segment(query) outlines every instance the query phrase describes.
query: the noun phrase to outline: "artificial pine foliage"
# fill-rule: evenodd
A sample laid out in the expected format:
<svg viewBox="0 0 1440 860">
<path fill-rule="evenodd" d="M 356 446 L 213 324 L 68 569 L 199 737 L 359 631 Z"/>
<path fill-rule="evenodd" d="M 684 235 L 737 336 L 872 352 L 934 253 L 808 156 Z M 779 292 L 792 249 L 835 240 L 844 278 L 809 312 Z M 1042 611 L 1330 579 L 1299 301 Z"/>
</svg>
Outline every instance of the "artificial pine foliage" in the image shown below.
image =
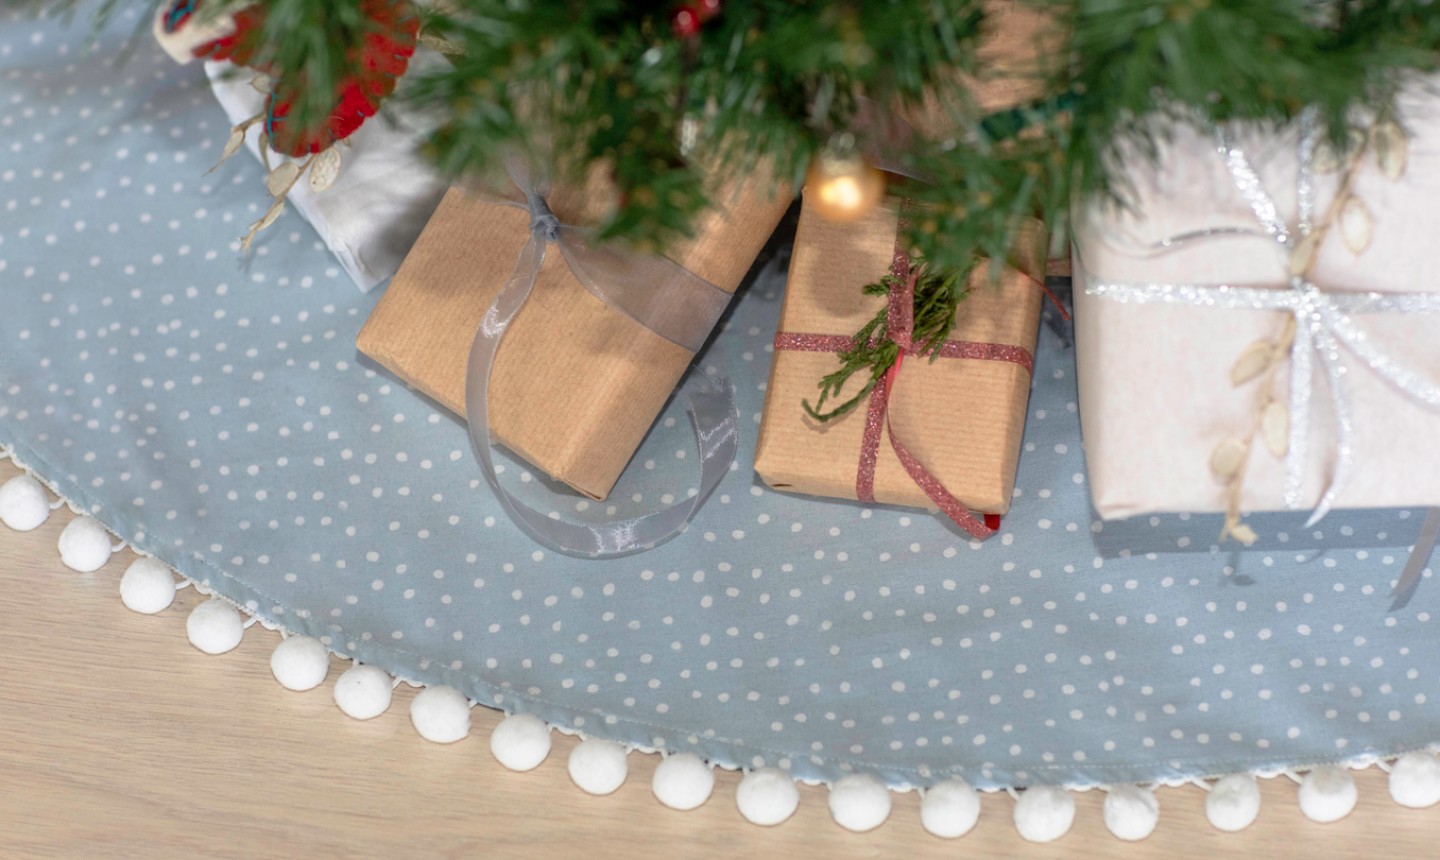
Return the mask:
<svg viewBox="0 0 1440 860">
<path fill-rule="evenodd" d="M 815 153 L 838 131 L 864 135 L 861 97 L 898 109 L 915 109 L 929 94 L 949 112 L 950 131 L 888 154 L 928 180 L 904 188 L 916 205 L 907 239 L 935 270 L 967 269 L 977 256 L 1004 258 L 1021 215 L 1035 214 L 1054 223 L 1075 192 L 1125 195 L 1112 158 L 1121 144 L 1144 154 L 1154 146 L 1155 112 L 1203 123 L 1243 120 L 1282 124 L 1312 105 L 1329 121 L 1336 144 L 1345 144 L 1347 119 L 1357 107 L 1385 114 L 1403 77 L 1440 65 L 1440 8 L 1426 0 L 832 0 L 439 0 L 422 11 L 421 41 L 443 49 L 452 63 L 418 79 L 410 93 L 442 119 L 427 149 L 442 169 L 455 174 L 492 169 L 516 146 L 549 154 L 560 169 L 579 175 L 596 162 L 608 166 L 624 201 L 602 232 L 652 247 L 684 234 L 709 197 L 701 174 L 715 165 L 740 173 L 768 158 L 781 178 L 798 183 Z M 265 13 L 254 46 L 259 64 L 284 69 L 296 86 L 288 117 L 301 125 L 329 114 L 350 62 L 349 47 L 361 43 L 375 25 L 360 0 L 255 0 Z M 1026 7 L 1046 17 L 1049 31 L 1039 61 L 999 66 L 980 62 L 980 47 L 1005 5 Z M 1038 95 L 1034 103 L 993 116 L 977 108 L 976 80 L 1024 77 Z M 74 8 L 81 0 L 7 0 L 53 10 Z"/>
</svg>

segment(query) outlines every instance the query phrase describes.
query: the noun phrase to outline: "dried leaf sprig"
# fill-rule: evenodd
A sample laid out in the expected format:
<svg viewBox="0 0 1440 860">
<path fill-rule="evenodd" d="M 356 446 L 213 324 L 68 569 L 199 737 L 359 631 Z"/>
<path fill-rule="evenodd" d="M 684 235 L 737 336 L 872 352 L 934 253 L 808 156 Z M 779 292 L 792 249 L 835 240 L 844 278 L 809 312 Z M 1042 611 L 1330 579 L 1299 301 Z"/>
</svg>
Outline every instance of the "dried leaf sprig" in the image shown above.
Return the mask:
<svg viewBox="0 0 1440 860">
<path fill-rule="evenodd" d="M 1259 435 L 1272 455 L 1282 459 L 1287 455 L 1291 417 L 1287 406 L 1273 394 L 1277 371 L 1291 351 L 1296 331 L 1296 318 L 1287 315 L 1275 340 L 1260 340 L 1247 347 L 1230 370 L 1232 384 L 1237 387 L 1264 376 L 1249 435 L 1224 439 L 1211 453 L 1210 471 L 1226 485 L 1226 515 L 1220 538 L 1232 537 L 1247 547 L 1258 541 L 1258 534 L 1240 518 L 1244 480 L 1254 439 Z M 1350 137 L 1351 146 L 1339 187 L 1324 215 L 1294 247 L 1289 263 L 1291 274 L 1309 280 L 1320 249 L 1331 228 L 1337 225 L 1347 249 L 1357 256 L 1370 247 L 1374 222 L 1367 204 L 1353 192 L 1354 180 L 1367 154 L 1373 152 L 1378 168 L 1386 178 L 1396 182 L 1403 177 L 1408 159 L 1408 137 L 1395 121 L 1383 114 L 1366 133 L 1355 130 Z M 1316 150 L 1313 165 L 1318 173 L 1332 173 L 1342 168 L 1342 161 L 1327 141 Z"/>
<path fill-rule="evenodd" d="M 262 112 L 246 119 L 232 128 L 220 158 L 209 172 L 213 171 L 240 150 L 251 127 L 262 123 L 259 144 L 260 157 L 267 172 L 266 190 L 275 201 L 261 218 L 250 224 L 242 241 L 242 248 L 248 252 L 256 236 L 275 222 L 284 211 L 288 194 L 308 171 L 310 189 L 316 192 L 323 192 L 333 185 L 340 172 L 342 160 L 338 145 L 333 145 L 302 161 L 288 160 L 272 166 L 270 138 L 263 126 L 266 114 Z M 257 91 L 268 94 L 275 84 L 268 75 L 260 74 L 251 79 L 250 83 Z M 351 141 L 347 138 L 339 142 L 349 146 Z"/>
<path fill-rule="evenodd" d="M 1277 337 L 1273 340 L 1259 340 L 1247 347 L 1230 371 L 1232 384 L 1239 387 L 1261 376 L 1265 377 L 1257 410 L 1248 435 L 1224 439 L 1211 453 L 1210 469 L 1226 486 L 1227 509 L 1220 538 L 1232 537 L 1248 547 L 1259 539 L 1252 527 L 1242 521 L 1240 511 L 1244 480 L 1253 441 L 1257 435 L 1262 436 L 1267 447 L 1274 456 L 1282 458 L 1287 454 L 1289 417 L 1288 408 L 1274 396 L 1274 382 L 1279 368 L 1285 363 L 1295 336 L 1296 323 L 1294 316 L 1287 316 Z"/>
<path fill-rule="evenodd" d="M 855 408 L 874 388 L 900 357 L 901 348 L 889 335 L 887 328 L 888 307 L 883 307 L 855 334 L 853 345 L 838 354 L 842 366 L 819 381 L 820 394 L 813 406 L 808 400 L 802 403 L 806 413 L 817 421 L 826 422 L 842 416 Z M 965 269 L 935 272 L 923 261 L 912 260 L 911 269 L 905 277 L 914 279 L 914 325 L 912 339 L 917 352 L 933 361 L 955 325 L 958 305 L 969 292 L 969 282 L 975 263 Z M 862 288 L 865 295 L 888 297 L 892 289 L 902 286 L 904 278 L 890 274 Z M 861 371 L 868 375 L 864 386 L 843 402 L 826 411 L 827 401 L 839 397 L 848 380 Z"/>
</svg>

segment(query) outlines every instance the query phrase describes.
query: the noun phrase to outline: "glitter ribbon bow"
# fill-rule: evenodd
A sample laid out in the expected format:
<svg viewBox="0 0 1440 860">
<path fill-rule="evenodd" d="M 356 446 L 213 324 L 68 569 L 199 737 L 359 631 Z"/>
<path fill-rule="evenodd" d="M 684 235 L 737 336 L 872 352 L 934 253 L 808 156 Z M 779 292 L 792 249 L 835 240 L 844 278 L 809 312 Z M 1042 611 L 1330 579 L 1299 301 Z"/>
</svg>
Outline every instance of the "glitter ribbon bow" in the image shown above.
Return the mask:
<svg viewBox="0 0 1440 860">
<path fill-rule="evenodd" d="M 898 283 L 890 292 L 886 318 L 887 336 L 901 348 L 895 362 L 871 390 L 856 479 L 856 498 L 862 502 L 875 503 L 874 483 L 882 433 L 887 437 L 897 458 L 911 479 L 942 512 L 960 528 L 977 539 L 988 538 L 1000 528 L 1000 516 L 994 514 L 974 515 L 910 452 L 896 433 L 889 414 L 889 403 L 906 356 L 923 354 L 913 341 L 914 295 L 918 275 L 904 249 L 897 242 L 891 269 Z M 1013 345 L 951 340 L 943 343 L 932 352 L 938 358 L 1007 361 L 1020 365 L 1033 375 L 1034 361 L 1029 350 Z M 854 347 L 854 339 L 846 336 L 779 332 L 774 341 L 775 350 L 840 353 Z"/>
<path fill-rule="evenodd" d="M 1291 274 L 1284 289 L 1238 287 L 1220 284 L 1144 284 L 1111 282 L 1087 276 L 1086 293 L 1122 302 L 1151 303 L 1253 311 L 1282 311 L 1294 316 L 1297 330 L 1291 348 L 1290 421 L 1285 468 L 1284 500 L 1291 510 L 1301 506 L 1316 363 L 1324 375 L 1335 415 L 1337 439 L 1332 476 L 1306 526 L 1323 519 L 1346 486 L 1353 467 L 1353 420 L 1342 348 L 1409 399 L 1440 412 L 1440 387 L 1399 363 L 1374 344 L 1355 320 L 1353 315 L 1379 313 L 1440 313 L 1440 293 L 1326 291 L 1302 274 Z M 1312 114 L 1307 113 L 1301 123 L 1298 192 L 1298 227 L 1291 233 L 1245 152 L 1222 130 L 1216 147 L 1236 185 L 1266 235 L 1275 243 L 1288 272 L 1295 246 L 1311 234 L 1315 201 L 1312 162 L 1319 137 Z M 1227 235 L 1253 235 L 1255 231 L 1242 228 L 1213 228 L 1162 239 L 1155 247 L 1166 250 L 1196 240 Z"/>
<path fill-rule="evenodd" d="M 638 517 L 594 523 L 567 522 L 528 506 L 500 485 L 493 461 L 488 416 L 488 387 L 494 361 L 505 334 L 533 290 L 550 247 L 556 245 L 578 281 L 606 305 L 692 353 L 699 350 L 730 300 L 730 294 L 666 257 L 628 254 L 590 244 L 587 229 L 561 223 L 546 201 L 547 186 L 518 161 L 507 165 L 511 179 L 523 198 L 487 198 L 489 203 L 525 209 L 531 220 L 529 240 L 519 253 L 517 264 L 482 318 L 470 351 L 466 383 L 465 404 L 472 447 L 486 480 L 513 521 L 540 543 L 562 553 L 592 558 L 617 557 L 647 550 L 681 532 L 728 471 L 736 455 L 739 423 L 733 387 L 725 378 L 713 382 L 700 374 L 691 379 L 688 410 L 702 462 L 699 492 L 684 501 Z"/>
</svg>

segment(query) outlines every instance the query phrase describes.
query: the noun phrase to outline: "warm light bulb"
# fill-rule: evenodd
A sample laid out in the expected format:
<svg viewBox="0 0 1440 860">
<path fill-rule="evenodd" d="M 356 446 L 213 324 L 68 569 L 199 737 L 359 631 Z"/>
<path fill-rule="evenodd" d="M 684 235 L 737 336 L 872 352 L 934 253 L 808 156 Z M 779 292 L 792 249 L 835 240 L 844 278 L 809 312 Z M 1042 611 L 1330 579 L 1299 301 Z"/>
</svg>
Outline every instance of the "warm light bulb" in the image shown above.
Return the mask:
<svg viewBox="0 0 1440 860">
<path fill-rule="evenodd" d="M 821 183 L 817 190 L 819 201 L 824 206 L 848 212 L 859 211 L 863 200 L 863 192 L 857 179 L 852 176 L 839 176 Z"/>
<path fill-rule="evenodd" d="M 848 136 L 837 145 L 834 141 L 815 157 L 808 174 L 806 190 L 815 209 L 823 216 L 837 221 L 852 221 L 862 217 L 882 200 L 886 185 L 883 173 L 853 149 L 853 139 Z"/>
</svg>

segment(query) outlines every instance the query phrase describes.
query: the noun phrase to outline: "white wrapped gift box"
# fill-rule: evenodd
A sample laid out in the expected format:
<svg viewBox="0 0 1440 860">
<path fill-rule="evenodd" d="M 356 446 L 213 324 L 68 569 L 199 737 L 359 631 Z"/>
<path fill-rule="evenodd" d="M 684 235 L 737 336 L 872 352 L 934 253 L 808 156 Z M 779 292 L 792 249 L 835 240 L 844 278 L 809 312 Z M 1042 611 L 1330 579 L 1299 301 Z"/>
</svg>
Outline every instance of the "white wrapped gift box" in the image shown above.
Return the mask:
<svg viewBox="0 0 1440 860">
<path fill-rule="evenodd" d="M 1130 168 L 1129 210 L 1097 203 L 1075 209 L 1075 319 L 1082 430 L 1092 495 L 1097 512 L 1109 519 L 1159 512 L 1218 512 L 1226 509 L 1226 487 L 1210 470 L 1211 453 L 1225 438 L 1247 437 L 1256 418 L 1264 379 L 1233 386 L 1230 369 L 1249 344 L 1278 337 L 1285 312 L 1124 302 L 1085 290 L 1098 283 L 1222 285 L 1289 289 L 1287 258 L 1273 239 L 1256 233 L 1260 225 L 1209 132 L 1176 125 L 1153 166 L 1138 157 Z M 1401 101 L 1401 118 L 1409 134 L 1407 171 L 1398 182 L 1385 177 L 1372 157 L 1365 160 L 1353 188 L 1372 214 L 1373 238 L 1367 250 L 1355 255 L 1333 228 L 1321 247 L 1310 281 L 1326 292 L 1440 292 L 1440 101 L 1416 86 Z M 1353 416 L 1353 472 L 1333 506 L 1355 508 L 1440 505 L 1440 415 L 1384 381 L 1350 351 L 1342 348 L 1343 373 Z M 1440 383 L 1440 314 L 1354 314 L 1371 343 L 1430 383 Z M 1238 131 L 1232 139 L 1249 157 L 1293 234 L 1297 220 L 1300 132 L 1292 129 L 1281 132 Z M 1337 435 L 1334 405 L 1317 359 L 1300 506 L 1309 509 L 1321 498 L 1335 468 Z M 1246 511 L 1284 510 L 1284 464 L 1257 438 L 1251 449 L 1241 503 Z M 1316 175 L 1316 217 L 1325 212 L 1337 190 L 1338 174 Z M 1211 235 L 1162 249 L 1163 239 L 1214 228 L 1239 228 L 1253 235 Z M 1274 395 L 1285 404 L 1291 375 L 1288 357 L 1276 373 Z"/>
</svg>

